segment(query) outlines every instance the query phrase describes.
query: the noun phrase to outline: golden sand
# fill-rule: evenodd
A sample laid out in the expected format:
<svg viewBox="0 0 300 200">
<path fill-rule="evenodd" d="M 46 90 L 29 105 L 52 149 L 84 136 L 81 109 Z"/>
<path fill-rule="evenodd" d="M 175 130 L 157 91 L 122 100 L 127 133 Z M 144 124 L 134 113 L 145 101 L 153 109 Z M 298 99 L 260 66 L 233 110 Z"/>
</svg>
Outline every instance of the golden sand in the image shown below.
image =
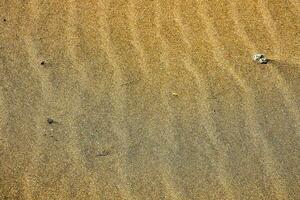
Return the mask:
<svg viewBox="0 0 300 200">
<path fill-rule="evenodd" d="M 99 200 L 122 200 L 167 199 L 173 200 L 212 199 L 258 199 L 300 199 L 300 191 L 300 5 L 297 0 L 282 1 L 278 0 L 219 0 L 84 0 L 42 0 L 1 0 L 0 5 L 0 199 L 57 200 Z M 272 60 L 263 66 L 252 61 L 253 53 L 262 53 Z"/>
</svg>

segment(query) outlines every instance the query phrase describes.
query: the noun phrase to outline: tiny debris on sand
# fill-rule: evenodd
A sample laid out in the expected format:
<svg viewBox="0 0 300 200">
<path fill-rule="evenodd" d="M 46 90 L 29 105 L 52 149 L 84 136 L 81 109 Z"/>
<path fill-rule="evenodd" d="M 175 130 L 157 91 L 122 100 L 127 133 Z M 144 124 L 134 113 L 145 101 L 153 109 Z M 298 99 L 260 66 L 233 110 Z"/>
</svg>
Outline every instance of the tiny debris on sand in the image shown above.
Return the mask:
<svg viewBox="0 0 300 200">
<path fill-rule="evenodd" d="M 257 53 L 253 55 L 253 61 L 254 61 L 260 64 L 267 64 L 269 60 L 264 54 Z"/>
<path fill-rule="evenodd" d="M 107 156 L 111 153 L 107 150 L 103 150 L 103 151 L 99 153 L 96 155 L 98 157 L 102 157 Z"/>
<path fill-rule="evenodd" d="M 172 92 L 172 96 L 178 97 L 179 96 L 178 93 L 174 92 Z"/>
<path fill-rule="evenodd" d="M 56 122 L 51 118 L 47 118 L 47 122 L 48 124 L 52 124 Z"/>
</svg>

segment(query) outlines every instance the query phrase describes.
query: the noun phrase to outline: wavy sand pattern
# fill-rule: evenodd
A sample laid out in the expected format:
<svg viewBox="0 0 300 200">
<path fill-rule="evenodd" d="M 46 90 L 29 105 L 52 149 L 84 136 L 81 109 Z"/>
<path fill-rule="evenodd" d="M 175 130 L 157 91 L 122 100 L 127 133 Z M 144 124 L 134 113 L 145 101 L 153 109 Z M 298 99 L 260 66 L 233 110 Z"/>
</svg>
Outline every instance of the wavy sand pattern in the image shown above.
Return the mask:
<svg viewBox="0 0 300 200">
<path fill-rule="evenodd" d="M 82 1 L 68 0 L 38 1 L 15 1 L 0 1 L 0 190 L 0 199 L 142 199 L 299 199 L 300 193 L 300 85 L 299 11 L 300 5 L 297 0 L 240 1 L 174 0 L 159 1 L 125 0 L 92 0 Z M 252 62 L 251 57 L 254 52 L 263 52 L 273 60 L 267 65 L 258 65 Z M 48 123 L 46 118 L 53 118 L 55 123 Z"/>
</svg>

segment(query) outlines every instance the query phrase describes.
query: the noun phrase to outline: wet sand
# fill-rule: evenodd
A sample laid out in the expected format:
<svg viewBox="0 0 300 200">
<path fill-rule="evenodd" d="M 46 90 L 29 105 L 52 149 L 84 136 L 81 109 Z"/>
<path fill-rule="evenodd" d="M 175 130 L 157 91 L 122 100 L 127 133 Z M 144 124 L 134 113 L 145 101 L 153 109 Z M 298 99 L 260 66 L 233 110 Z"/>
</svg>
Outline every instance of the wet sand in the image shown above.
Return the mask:
<svg viewBox="0 0 300 200">
<path fill-rule="evenodd" d="M 1 0 L 0 8 L 0 199 L 35 199 L 39 200 L 70 199 L 112 200 L 159 199 L 181 200 L 204 199 L 300 199 L 300 30 L 300 5 L 297 0 L 280 1 L 276 0 L 213 1 L 203 0 L 125 0 L 88 0 L 84 1 L 66 0 L 36 1 Z M 252 62 L 252 55 L 257 52 L 264 53 L 272 60 L 267 65 L 260 65 Z"/>
</svg>

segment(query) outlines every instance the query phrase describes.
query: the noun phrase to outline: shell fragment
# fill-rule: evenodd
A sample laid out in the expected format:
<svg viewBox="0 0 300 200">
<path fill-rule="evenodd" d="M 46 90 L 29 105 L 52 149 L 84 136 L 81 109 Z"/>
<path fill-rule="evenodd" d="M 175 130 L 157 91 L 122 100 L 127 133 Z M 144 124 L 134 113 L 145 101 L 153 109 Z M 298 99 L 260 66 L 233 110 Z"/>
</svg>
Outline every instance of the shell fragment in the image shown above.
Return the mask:
<svg viewBox="0 0 300 200">
<path fill-rule="evenodd" d="M 256 53 L 258 54 L 254 54 L 253 56 L 253 60 L 258 63 L 261 64 L 267 64 L 269 60 L 264 54 Z"/>
</svg>

